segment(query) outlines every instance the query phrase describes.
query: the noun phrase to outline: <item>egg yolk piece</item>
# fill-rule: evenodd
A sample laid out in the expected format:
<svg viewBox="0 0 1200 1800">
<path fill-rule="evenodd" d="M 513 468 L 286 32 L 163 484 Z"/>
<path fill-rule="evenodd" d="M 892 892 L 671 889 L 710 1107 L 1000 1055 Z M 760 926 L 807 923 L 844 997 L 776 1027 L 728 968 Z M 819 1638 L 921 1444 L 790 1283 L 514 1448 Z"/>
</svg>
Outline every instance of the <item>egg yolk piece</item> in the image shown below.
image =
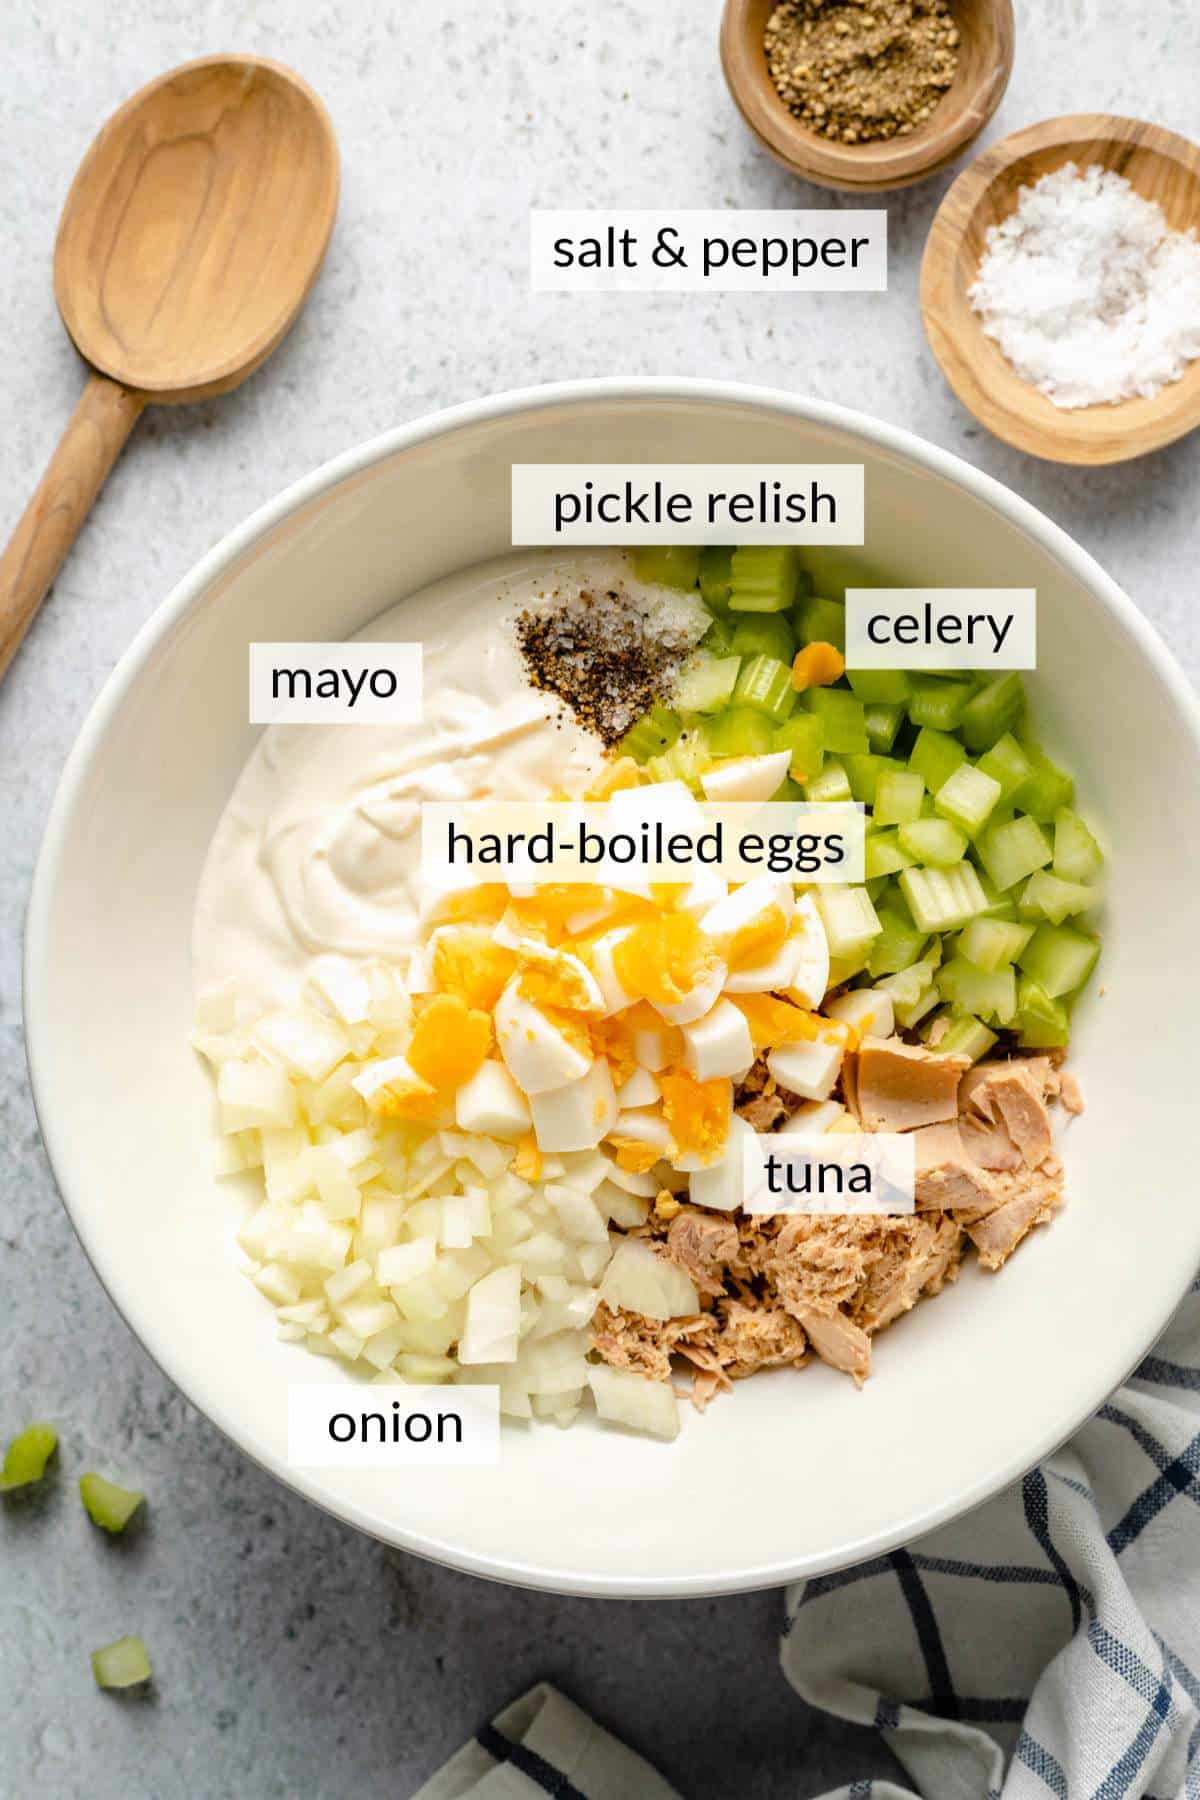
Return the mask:
<svg viewBox="0 0 1200 1800">
<path fill-rule="evenodd" d="M 635 926 L 613 949 L 613 965 L 618 979 L 626 992 L 662 1005 L 675 1005 L 692 993 L 711 973 L 719 960 L 716 950 L 690 914 L 679 912 Z"/>
<path fill-rule="evenodd" d="M 804 1041 L 814 1041 L 818 1035 L 818 1025 L 813 1015 L 790 1002 L 768 994 L 735 994 L 728 997 L 742 1013 L 749 1027 L 754 1049 L 760 1051 Z"/>
<path fill-rule="evenodd" d="M 436 988 L 460 999 L 468 1009 L 493 1010 L 501 992 L 516 966 L 516 956 L 513 951 L 495 943 L 490 933 L 483 928 L 465 926 L 442 931 L 435 941 L 432 972 Z"/>
<path fill-rule="evenodd" d="M 422 1008 L 416 1019 L 407 1055 L 409 1063 L 417 1075 L 436 1089 L 456 1088 L 476 1074 L 487 1055 L 492 1043 L 492 1023 L 487 1013 L 470 1007 L 457 994 L 435 994 Z"/>
<path fill-rule="evenodd" d="M 756 967 L 773 959 L 786 941 L 788 930 L 788 920 L 779 906 L 768 906 L 728 937 L 725 947 L 726 962 L 731 971 Z"/>
<path fill-rule="evenodd" d="M 696 1154 L 710 1161 L 719 1156 L 728 1138 L 732 1114 L 732 1084 L 723 1077 L 700 1082 L 684 1069 L 677 1069 L 660 1075 L 664 1116 L 678 1153 Z"/>
</svg>

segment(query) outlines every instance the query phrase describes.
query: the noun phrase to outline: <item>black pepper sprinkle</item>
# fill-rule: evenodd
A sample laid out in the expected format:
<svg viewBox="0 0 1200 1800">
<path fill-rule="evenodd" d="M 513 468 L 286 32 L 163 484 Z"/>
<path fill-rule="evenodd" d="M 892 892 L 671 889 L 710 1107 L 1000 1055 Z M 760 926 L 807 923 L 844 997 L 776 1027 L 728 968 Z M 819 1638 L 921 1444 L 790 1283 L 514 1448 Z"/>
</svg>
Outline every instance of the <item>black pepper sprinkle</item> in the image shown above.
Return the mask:
<svg viewBox="0 0 1200 1800">
<path fill-rule="evenodd" d="M 562 700 L 583 728 L 592 732 L 610 748 L 652 704 L 668 695 L 690 646 L 689 637 L 669 620 L 657 621 L 629 595 L 615 588 L 599 594 L 584 590 L 546 611 L 524 610 L 515 621 L 516 635 L 531 685 Z"/>
</svg>

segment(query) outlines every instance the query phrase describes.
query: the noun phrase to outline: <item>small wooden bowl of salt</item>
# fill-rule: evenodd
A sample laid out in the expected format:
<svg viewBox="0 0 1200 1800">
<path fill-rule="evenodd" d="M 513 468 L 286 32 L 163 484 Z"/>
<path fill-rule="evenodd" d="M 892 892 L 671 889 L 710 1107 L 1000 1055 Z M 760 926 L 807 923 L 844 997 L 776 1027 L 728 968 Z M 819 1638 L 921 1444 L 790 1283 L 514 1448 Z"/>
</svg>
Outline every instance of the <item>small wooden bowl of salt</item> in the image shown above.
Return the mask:
<svg viewBox="0 0 1200 1800">
<path fill-rule="evenodd" d="M 1183 234 L 1153 241 L 1153 223 L 1141 202 L 1156 204 L 1171 235 L 1200 229 L 1200 149 L 1179 135 L 1147 122 L 1106 115 L 1072 115 L 1020 130 L 985 152 L 953 184 L 934 219 L 922 265 L 921 302 L 926 334 L 946 379 L 963 404 L 997 437 L 1035 456 L 1062 463 L 1098 466 L 1128 460 L 1170 444 L 1200 425 L 1200 246 Z M 1079 277 L 1083 266 L 1100 268 L 1101 281 L 1091 292 Z M 1111 254 L 1087 255 L 1104 248 L 1102 231 L 1111 230 Z M 1133 392 L 1113 402 L 1101 396 L 1123 386 Z M 1087 212 L 1092 233 L 1090 245 L 1080 242 Z M 1105 180 L 1099 170 L 1123 179 L 1119 186 Z M 1072 164 L 1087 185 L 1069 177 Z M 1034 197 L 1034 185 L 1053 177 Z"/>
</svg>

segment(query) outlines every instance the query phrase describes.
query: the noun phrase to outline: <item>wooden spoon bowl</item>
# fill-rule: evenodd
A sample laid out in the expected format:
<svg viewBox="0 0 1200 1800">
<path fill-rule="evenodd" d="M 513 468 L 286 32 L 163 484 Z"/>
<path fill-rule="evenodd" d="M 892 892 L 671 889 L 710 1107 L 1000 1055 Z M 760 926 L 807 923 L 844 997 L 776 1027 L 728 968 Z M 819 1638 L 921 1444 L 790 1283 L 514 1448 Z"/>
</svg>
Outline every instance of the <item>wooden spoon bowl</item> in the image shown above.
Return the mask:
<svg viewBox="0 0 1200 1800">
<path fill-rule="evenodd" d="M 952 0 L 952 10 L 960 35 L 959 63 L 954 81 L 929 119 L 906 135 L 854 145 L 839 143 L 803 125 L 780 97 L 770 76 L 763 35 L 777 0 L 726 0 L 720 35 L 722 65 L 730 92 L 748 126 L 766 150 L 794 173 L 815 184 L 849 192 L 881 192 L 913 185 L 950 165 L 968 148 L 995 112 L 1008 85 L 1014 57 L 1015 27 L 1011 0 Z"/>
<path fill-rule="evenodd" d="M 1082 465 L 1102 465 L 1127 460 L 1169 444 L 1200 425 L 1200 361 L 1192 363 L 1182 379 L 1153 396 L 1075 410 L 1062 410 L 1018 376 L 971 306 L 969 291 L 977 275 L 989 230 L 1014 212 L 1021 188 L 1071 161 L 1081 168 L 1096 164 L 1122 174 L 1143 197 L 1159 204 L 1173 230 L 1200 226 L 1200 150 L 1186 139 L 1153 124 L 1107 115 L 1074 115 L 1048 121 L 1013 134 L 982 154 L 949 189 L 931 229 L 921 271 L 921 307 L 928 340 L 948 382 L 963 404 L 995 435 L 1020 449 L 1047 460 Z"/>
</svg>

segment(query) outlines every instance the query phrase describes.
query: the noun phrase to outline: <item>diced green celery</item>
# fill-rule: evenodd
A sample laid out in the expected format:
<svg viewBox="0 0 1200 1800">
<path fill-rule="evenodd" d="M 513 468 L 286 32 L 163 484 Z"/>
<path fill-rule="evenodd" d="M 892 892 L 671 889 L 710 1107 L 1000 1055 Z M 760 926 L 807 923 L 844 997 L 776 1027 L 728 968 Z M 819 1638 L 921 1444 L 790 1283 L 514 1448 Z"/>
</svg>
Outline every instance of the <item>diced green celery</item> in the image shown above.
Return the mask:
<svg viewBox="0 0 1200 1800">
<path fill-rule="evenodd" d="M 1060 810 L 1071 805 L 1074 793 L 1073 778 L 1051 761 L 1037 745 L 1028 741 L 1022 746 L 1033 770 L 1015 797 L 1018 805 L 1039 822 L 1051 823 Z"/>
<path fill-rule="evenodd" d="M 791 772 L 794 779 L 803 783 L 820 774 L 824 760 L 825 723 L 818 717 L 806 711 L 798 711 L 782 724 L 775 727 L 771 747 L 776 751 L 786 749 L 792 753 Z"/>
<path fill-rule="evenodd" d="M 971 838 L 982 829 L 1002 795 L 1000 783 L 965 761 L 957 767 L 933 797 L 936 812 L 957 825 Z"/>
<path fill-rule="evenodd" d="M 892 759 L 871 753 L 846 755 L 845 763 L 853 797 L 869 806 L 873 806 L 876 800 L 878 781 L 884 773 L 902 771 L 904 766 Z"/>
<path fill-rule="evenodd" d="M 701 549 L 699 557 L 699 583 L 701 595 L 705 603 L 711 610 L 722 614 L 728 611 L 731 577 L 732 548 L 711 546 Z"/>
<path fill-rule="evenodd" d="M 973 691 L 967 682 L 949 681 L 926 675 L 912 677 L 912 689 L 907 704 L 908 717 L 914 726 L 949 732 L 957 727 Z"/>
<path fill-rule="evenodd" d="M 824 928 L 831 956 L 842 958 L 864 953 L 869 944 L 881 932 L 881 924 L 864 888 L 827 884 L 814 889 L 814 900 Z"/>
<path fill-rule="evenodd" d="M 1042 925 L 1035 930 L 1032 939 L 1016 960 L 1024 973 L 1040 986 L 1051 1000 L 1055 1000 L 1082 987 L 1092 972 L 1100 951 L 1098 939 L 1065 925 Z"/>
<path fill-rule="evenodd" d="M 791 670 L 787 664 L 765 655 L 758 655 L 743 661 L 733 694 L 733 704 L 740 707 L 750 707 L 762 713 L 775 723 L 784 721 L 795 709 L 797 697 L 791 681 Z"/>
<path fill-rule="evenodd" d="M 966 753 L 961 743 L 948 733 L 924 727 L 919 733 L 909 757 L 909 768 L 921 775 L 931 795 L 941 788 L 956 768 L 966 760 Z"/>
<path fill-rule="evenodd" d="M 828 802 L 848 802 L 853 798 L 845 766 L 836 758 L 826 758 L 819 774 L 804 783 L 806 797 L 809 801 Z"/>
<path fill-rule="evenodd" d="M 681 671 L 676 683 L 674 697 L 680 710 L 711 714 L 726 706 L 734 690 L 741 666 L 740 655 L 719 657 L 700 649 L 695 652 Z"/>
<path fill-rule="evenodd" d="M 733 624 L 732 648 L 738 655 L 747 657 L 766 656 L 791 666 L 795 650 L 795 641 L 788 620 L 779 613 L 741 616 Z"/>
<path fill-rule="evenodd" d="M 91 1653 L 91 1665 L 96 1683 L 102 1689 L 125 1688 L 150 1680 L 152 1670 L 146 1648 L 140 1636 L 125 1636 Z"/>
<path fill-rule="evenodd" d="M 988 971 L 978 968 L 963 957 L 957 956 L 941 967 L 936 978 L 939 993 L 959 1011 L 976 1015 L 1001 1026 L 1007 1025 L 1015 1015 L 1017 1004 L 1017 980 L 1012 965 Z"/>
<path fill-rule="evenodd" d="M 951 1015 L 948 1029 L 928 1046 L 937 1054 L 952 1054 L 969 1056 L 972 1062 L 978 1062 L 997 1042 L 997 1035 L 975 1017 L 969 1014 Z"/>
<path fill-rule="evenodd" d="M 43 1478 L 47 1464 L 57 1445 L 57 1433 L 51 1425 L 39 1421 L 27 1427 L 7 1445 L 0 1477 L 0 1492 L 8 1492 L 36 1483 Z"/>
<path fill-rule="evenodd" d="M 962 928 L 986 907 L 986 898 L 973 864 L 964 861 L 949 869 L 912 868 L 899 873 L 898 882 L 915 924 L 927 933 L 939 933 Z"/>
<path fill-rule="evenodd" d="M 986 903 L 982 911 L 982 916 L 1013 922 L 1017 919 L 1016 895 L 1011 891 L 1005 894 L 999 893 L 984 871 L 979 871 L 980 884 L 984 893 Z"/>
<path fill-rule="evenodd" d="M 967 849 L 967 838 L 957 827 L 942 819 L 919 819 L 899 827 L 899 842 L 902 849 L 919 863 L 937 868 L 951 867 L 962 861 Z"/>
<path fill-rule="evenodd" d="M 827 753 L 839 755 L 868 753 L 869 747 L 863 703 L 847 690 L 830 687 L 807 689 L 803 698 L 805 708 L 823 720 L 825 729 L 825 748 Z"/>
<path fill-rule="evenodd" d="M 830 957 L 828 987 L 831 991 L 851 980 L 866 969 L 868 960 L 868 945 L 864 944 L 855 954 L 842 958 Z"/>
<path fill-rule="evenodd" d="M 1014 736 L 1005 733 L 979 760 L 978 766 L 982 772 L 999 781 L 1007 800 L 1012 800 L 1032 774 L 1032 765 Z"/>
<path fill-rule="evenodd" d="M 1036 821 L 1026 816 L 1019 816 L 1011 821 L 991 826 L 978 840 L 978 852 L 984 868 L 997 889 L 1005 891 L 1052 861 L 1052 846 Z"/>
<path fill-rule="evenodd" d="M 86 1472 L 79 1482 L 81 1500 L 91 1520 L 102 1529 L 115 1534 L 122 1532 L 144 1499 L 143 1492 L 123 1488 L 95 1472 Z"/>
<path fill-rule="evenodd" d="M 905 709 L 902 705 L 877 702 L 864 703 L 864 718 L 871 750 L 880 753 L 890 752 L 894 745 L 901 726 L 906 716 Z"/>
<path fill-rule="evenodd" d="M 1096 880 L 1103 866 L 1103 856 L 1099 844 L 1077 813 L 1064 806 L 1057 811 L 1054 817 L 1054 846 L 1053 873 L 1064 881 L 1088 885 Z"/>
<path fill-rule="evenodd" d="M 1028 976 L 1023 976 L 1018 984 L 1018 1001 L 1017 1012 L 1013 1023 L 1023 1047 L 1033 1049 L 1049 1049 L 1065 1046 L 1069 1038 L 1069 1018 L 1065 1007 L 1047 994 L 1040 984 Z"/>
<path fill-rule="evenodd" d="M 683 724 L 675 710 L 656 705 L 636 721 L 617 746 L 619 753 L 642 763 L 668 749 L 678 740 Z"/>
<path fill-rule="evenodd" d="M 1101 893 L 1100 888 L 1064 881 L 1048 870 L 1041 870 L 1031 877 L 1021 894 L 1018 910 L 1022 917 L 1046 919 L 1053 924 L 1061 924 L 1065 918 L 1085 912 L 1099 904 Z"/>
<path fill-rule="evenodd" d="M 786 802 L 801 803 L 808 799 L 801 785 L 789 777 L 785 777 L 778 788 L 770 797 L 772 802 Z"/>
<path fill-rule="evenodd" d="M 930 959 L 926 958 L 912 963 L 902 970 L 896 971 L 877 980 L 875 985 L 890 995 L 896 1007 L 910 1007 L 931 991 L 937 994 L 933 984 L 936 964 Z"/>
<path fill-rule="evenodd" d="M 866 704 L 881 703 L 903 707 L 911 694 L 911 678 L 906 671 L 895 669 L 872 669 L 868 670 L 848 669 L 845 674 L 850 687 L 857 697 Z"/>
<path fill-rule="evenodd" d="M 895 1019 L 904 1029 L 912 1029 L 930 1012 L 939 1004 L 939 996 L 937 986 L 930 982 L 920 993 L 912 1003 L 900 1003 L 894 1005 Z"/>
<path fill-rule="evenodd" d="M 787 611 L 796 601 L 799 585 L 800 567 L 794 546 L 754 546 L 737 547 L 732 556 L 729 606 L 732 613 L 774 613 Z"/>
<path fill-rule="evenodd" d="M 653 546 L 638 545 L 630 551 L 634 575 L 641 581 L 686 590 L 695 588 L 699 574 L 700 552 L 696 547 L 683 545 Z"/>
<path fill-rule="evenodd" d="M 881 932 L 872 942 L 868 968 L 873 981 L 908 969 L 919 960 L 926 941 L 926 934 L 912 924 L 908 914 L 875 901 Z"/>
<path fill-rule="evenodd" d="M 733 641 L 734 629 L 727 617 L 715 615 L 700 642 L 700 647 L 715 656 L 725 656 L 731 653 Z"/>
<path fill-rule="evenodd" d="M 714 716 L 707 724 L 707 738 L 712 754 L 716 756 L 735 756 L 763 754 L 775 748 L 774 731 L 770 719 L 761 712 L 746 707 L 734 706 Z"/>
<path fill-rule="evenodd" d="M 814 642 L 828 642 L 843 652 L 845 648 L 845 603 L 811 595 L 800 600 L 793 610 L 793 625 L 798 642 L 803 645 Z"/>
<path fill-rule="evenodd" d="M 880 773 L 876 788 L 873 810 L 874 822 L 881 826 L 897 825 L 910 823 L 921 817 L 921 807 L 925 790 L 923 778 L 915 772 L 902 768 L 894 770 L 889 769 Z"/>
<path fill-rule="evenodd" d="M 963 933 L 959 945 L 960 952 L 969 962 L 982 969 L 991 971 L 1011 964 L 1030 941 L 1033 927 L 986 916 L 980 916 L 970 921 Z"/>
<path fill-rule="evenodd" d="M 972 696 L 962 712 L 959 729 L 967 748 L 974 753 L 987 751 L 1016 724 L 1024 709 L 1024 691 L 1020 675 L 1013 671 L 994 678 Z"/>
<path fill-rule="evenodd" d="M 700 793 L 700 776 L 715 753 L 700 732 L 689 732 L 666 751 L 649 759 L 644 766 L 653 781 L 681 780 L 695 792 Z M 725 714 L 717 716 L 721 719 L 729 716 Z"/>
<path fill-rule="evenodd" d="M 902 848 L 895 830 L 871 832 L 865 840 L 864 857 L 864 872 L 868 881 L 890 875 L 912 866 L 917 859 Z"/>
</svg>

